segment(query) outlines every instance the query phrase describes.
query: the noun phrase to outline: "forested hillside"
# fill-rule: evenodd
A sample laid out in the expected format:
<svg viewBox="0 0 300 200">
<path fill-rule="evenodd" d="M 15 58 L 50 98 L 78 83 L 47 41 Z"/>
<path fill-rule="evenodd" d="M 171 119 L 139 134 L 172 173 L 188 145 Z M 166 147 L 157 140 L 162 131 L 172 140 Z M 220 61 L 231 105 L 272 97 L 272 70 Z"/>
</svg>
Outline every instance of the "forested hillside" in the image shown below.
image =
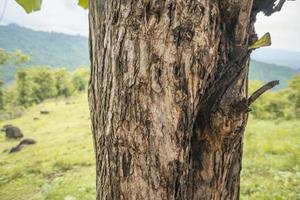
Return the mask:
<svg viewBox="0 0 300 200">
<path fill-rule="evenodd" d="M 251 56 L 254 60 L 260 61 L 268 63 L 273 63 L 279 65 L 288 66 L 294 69 L 300 70 L 300 52 L 283 50 L 278 49 L 266 48 L 262 48 L 253 52 Z"/>
<path fill-rule="evenodd" d="M 73 70 L 82 65 L 89 66 L 88 45 L 88 41 L 86 37 L 68 35 L 60 33 L 53 33 L 38 31 L 36 31 L 13 24 L 5 26 L 0 26 L 0 47 L 9 51 L 14 51 L 19 48 L 24 54 L 28 54 L 31 58 L 28 63 L 22 64 L 25 66 L 35 66 L 48 65 L 52 67 L 65 67 L 66 69 Z M 298 72 L 298 70 L 273 64 L 269 64 L 253 60 L 250 67 L 250 80 L 258 80 L 262 82 L 266 82 L 275 79 L 279 79 L 281 83 L 277 89 L 285 88 L 289 79 Z M 16 65 L 12 63 L 1 67 L 0 72 L 1 78 L 7 83 L 13 81 L 15 78 L 15 73 Z M 263 55 L 267 55 L 265 51 L 256 51 L 254 58 L 263 59 Z M 286 58 L 289 52 L 282 53 Z M 266 62 L 270 60 L 270 56 L 266 57 Z M 277 59 L 281 57 L 276 54 Z M 290 56 L 293 57 L 294 53 Z"/>
<path fill-rule="evenodd" d="M 288 86 L 288 82 L 295 74 L 299 73 L 299 70 L 293 69 L 292 68 L 278 65 L 261 62 L 254 60 L 251 61 L 251 62 L 249 75 L 250 73 L 249 79 L 252 80 L 258 80 L 264 83 L 273 80 L 280 80 L 280 85 L 279 85 L 275 88 L 274 89 L 276 90 L 285 88 Z"/>
<path fill-rule="evenodd" d="M 54 67 L 64 67 L 68 69 L 73 70 L 80 66 L 85 65 L 89 65 L 88 50 L 88 42 L 86 37 L 80 36 L 75 36 L 59 33 L 36 31 L 13 24 L 5 26 L 0 26 L 0 48 L 6 49 L 8 51 L 14 51 L 19 48 L 24 54 L 30 55 L 30 61 L 24 65 L 31 66 L 40 65 L 48 65 Z M 13 64 L 8 64 L 0 69 L 1 78 L 6 82 L 10 81 L 14 78 L 16 66 Z"/>
</svg>

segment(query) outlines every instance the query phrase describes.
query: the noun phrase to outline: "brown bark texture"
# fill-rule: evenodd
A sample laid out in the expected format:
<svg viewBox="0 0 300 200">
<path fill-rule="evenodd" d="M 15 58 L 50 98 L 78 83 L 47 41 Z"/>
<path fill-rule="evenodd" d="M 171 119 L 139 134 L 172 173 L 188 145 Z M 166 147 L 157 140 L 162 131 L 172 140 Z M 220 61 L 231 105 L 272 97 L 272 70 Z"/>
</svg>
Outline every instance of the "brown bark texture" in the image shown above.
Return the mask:
<svg viewBox="0 0 300 200">
<path fill-rule="evenodd" d="M 257 38 L 253 26 L 257 12 L 267 10 L 271 12 L 275 0 L 126 0 L 92 0 L 90 4 L 90 34 L 91 76 L 89 88 L 89 98 L 95 145 L 97 170 L 97 200 L 105 200 L 158 200 L 162 199 L 199 200 L 239 199 L 240 178 L 243 134 L 247 119 L 247 99 L 248 65 L 250 52 L 247 47 Z"/>
</svg>

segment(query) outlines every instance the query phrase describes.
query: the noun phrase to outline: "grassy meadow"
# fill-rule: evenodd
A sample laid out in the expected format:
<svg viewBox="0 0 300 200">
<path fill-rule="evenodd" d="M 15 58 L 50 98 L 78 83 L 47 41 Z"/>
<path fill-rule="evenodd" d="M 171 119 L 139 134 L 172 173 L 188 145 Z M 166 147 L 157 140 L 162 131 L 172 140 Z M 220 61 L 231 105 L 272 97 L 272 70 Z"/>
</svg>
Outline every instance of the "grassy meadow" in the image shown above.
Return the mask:
<svg viewBox="0 0 300 200">
<path fill-rule="evenodd" d="M 95 178 L 94 153 L 92 137 L 89 122 L 89 114 L 86 95 L 82 95 L 77 97 L 72 97 L 66 100 L 62 99 L 47 101 L 29 109 L 22 117 L 9 121 L 2 122 L 0 126 L 6 124 L 12 124 L 21 128 L 26 138 L 31 138 L 36 140 L 38 144 L 27 146 L 19 152 L 14 154 L 2 153 L 4 150 L 16 145 L 19 141 L 12 141 L 4 139 L 4 133 L 0 137 L 0 200 L 22 200 L 37 199 L 58 200 L 69 199 L 86 200 L 95 199 Z M 50 110 L 50 115 L 40 115 L 40 110 Z M 38 120 L 34 120 L 37 116 Z"/>
<path fill-rule="evenodd" d="M 0 122 L 1 127 L 5 124 L 12 124 L 21 128 L 26 138 L 36 139 L 37 144 L 26 147 L 17 153 L 9 154 L 3 151 L 15 145 L 20 141 L 6 140 L 4 134 L 0 134 L 0 200 L 85 200 L 95 200 L 95 174 L 93 142 L 90 127 L 89 114 L 86 95 L 79 95 L 65 99 L 49 100 L 28 109 L 22 117 L 7 121 Z M 295 120 L 287 121 L 256 120 L 250 117 L 245 136 L 243 166 L 241 186 L 241 199 L 261 200 L 300 200 L 300 122 Z M 40 110 L 50 110 L 50 115 L 40 115 Z"/>
</svg>

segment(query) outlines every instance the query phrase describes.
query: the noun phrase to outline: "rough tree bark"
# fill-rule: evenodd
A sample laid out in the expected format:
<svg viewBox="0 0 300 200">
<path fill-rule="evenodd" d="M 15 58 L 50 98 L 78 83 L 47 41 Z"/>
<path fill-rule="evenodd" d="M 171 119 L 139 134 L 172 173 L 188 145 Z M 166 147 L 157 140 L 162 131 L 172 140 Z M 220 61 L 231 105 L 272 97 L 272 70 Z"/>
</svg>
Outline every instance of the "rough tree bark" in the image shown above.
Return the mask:
<svg viewBox="0 0 300 200">
<path fill-rule="evenodd" d="M 247 99 L 248 65 L 250 52 L 247 47 L 256 39 L 254 24 L 257 12 L 264 11 L 267 15 L 280 9 L 274 0 L 125 0 L 90 0 L 90 32 L 91 78 L 89 88 L 89 98 L 96 153 L 97 171 L 97 199 L 117 200 L 170 199 L 194 200 L 203 199 L 239 199 L 239 193 L 243 133 L 246 125 L 248 109 Z"/>
</svg>

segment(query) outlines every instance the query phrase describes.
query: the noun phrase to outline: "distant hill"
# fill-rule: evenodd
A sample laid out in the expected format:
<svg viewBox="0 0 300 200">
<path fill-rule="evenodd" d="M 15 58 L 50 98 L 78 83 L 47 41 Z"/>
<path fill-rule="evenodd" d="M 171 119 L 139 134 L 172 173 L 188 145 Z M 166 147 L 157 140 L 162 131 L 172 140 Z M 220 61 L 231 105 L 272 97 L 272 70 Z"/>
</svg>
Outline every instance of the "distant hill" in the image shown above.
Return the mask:
<svg viewBox="0 0 300 200">
<path fill-rule="evenodd" d="M 5 26 L 0 26 L 0 48 L 3 48 L 9 51 L 14 51 L 17 49 L 21 49 L 25 54 L 29 54 L 31 57 L 31 61 L 25 64 L 29 66 L 40 65 L 49 65 L 53 67 L 65 67 L 70 70 L 74 70 L 81 65 L 89 65 L 88 46 L 88 41 L 86 37 L 69 35 L 60 33 L 36 31 L 13 24 Z M 255 51 L 251 58 L 265 62 L 254 61 L 256 60 L 251 61 L 250 72 L 250 80 L 258 80 L 265 82 L 276 79 L 280 79 L 281 83 L 279 88 L 283 88 L 287 86 L 287 81 L 299 71 L 295 69 L 299 67 L 300 59 L 300 53 L 278 50 L 267 50 L 264 49 Z M 0 68 L 0 75 L 6 83 L 14 80 L 14 77 L 16 66 L 11 64 Z M 278 66 L 284 64 L 295 68 L 293 69 L 288 67 Z M 272 64 L 266 64 L 269 63 L 276 63 L 276 65 Z"/>
<path fill-rule="evenodd" d="M 25 54 L 30 55 L 31 61 L 25 64 L 30 66 L 37 65 L 49 65 L 53 67 L 65 67 L 71 70 L 76 68 L 81 65 L 89 65 L 88 46 L 88 41 L 86 37 L 80 36 L 76 36 L 68 35 L 60 33 L 37 31 L 22 27 L 15 24 L 12 24 L 4 26 L 0 26 L 0 48 L 3 48 L 9 51 L 14 51 L 19 48 Z M 16 66 L 9 64 L 9 66 L 2 68 L 0 72 L 3 78 L 6 82 L 10 81 L 14 78 L 14 74 Z"/>
<path fill-rule="evenodd" d="M 293 76 L 300 72 L 298 71 L 300 70 L 293 69 L 289 67 L 276 65 L 274 64 L 270 64 L 253 60 L 252 59 L 250 64 L 249 79 L 252 80 L 258 80 L 264 83 L 265 83 L 272 80 L 280 80 L 280 85 L 275 88 L 275 90 L 286 88 L 288 84 L 288 80 Z"/>
<path fill-rule="evenodd" d="M 288 66 L 294 69 L 300 69 L 300 52 L 283 50 L 278 49 L 266 48 L 263 48 L 256 50 L 252 53 L 251 57 L 255 60 L 260 61 L 267 63 L 275 64 L 279 65 Z"/>
</svg>

